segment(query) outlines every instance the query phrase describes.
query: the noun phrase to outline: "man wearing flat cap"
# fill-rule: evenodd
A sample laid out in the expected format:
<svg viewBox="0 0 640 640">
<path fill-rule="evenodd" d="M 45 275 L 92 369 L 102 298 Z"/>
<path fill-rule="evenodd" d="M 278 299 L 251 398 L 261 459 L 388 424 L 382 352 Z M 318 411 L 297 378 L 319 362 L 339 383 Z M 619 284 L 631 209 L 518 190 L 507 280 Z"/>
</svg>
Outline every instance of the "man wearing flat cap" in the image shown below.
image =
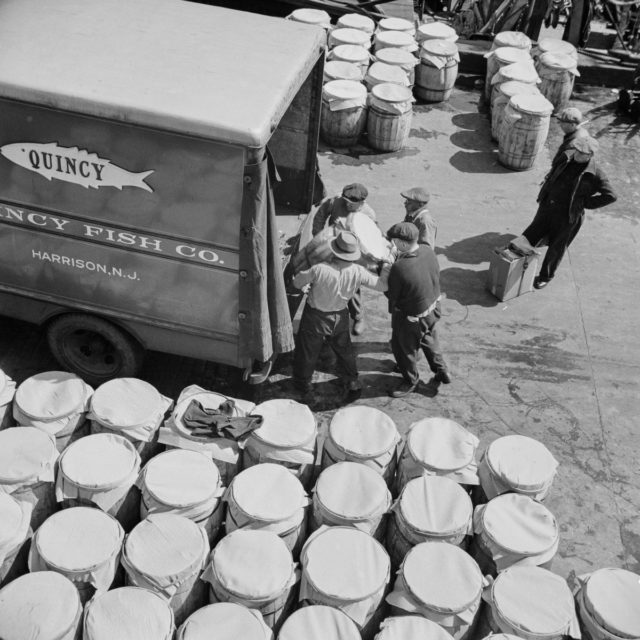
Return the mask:
<svg viewBox="0 0 640 640">
<path fill-rule="evenodd" d="M 451 378 L 440 349 L 436 328 L 436 323 L 441 316 L 440 301 L 439 265 L 434 251 L 429 245 L 418 243 L 419 229 L 411 222 L 399 222 L 390 227 L 387 236 L 398 251 L 397 259 L 389 270 L 387 296 L 389 300 L 389 310 L 392 315 L 392 350 L 403 380 L 397 388 L 389 393 L 393 397 L 403 397 L 415 391 L 420 381 L 417 363 L 421 349 L 424 353 L 430 368 L 435 375 L 434 380 L 439 383 L 451 383 Z"/>
<path fill-rule="evenodd" d="M 312 228 L 312 236 L 316 237 L 325 227 L 333 227 L 336 233 L 341 230 L 348 230 L 348 219 L 351 214 L 358 212 L 365 214 L 375 222 L 376 218 L 375 211 L 365 202 L 369 192 L 366 187 L 359 183 L 345 185 L 340 196 L 331 197 L 324 200 L 319 207 L 314 216 Z M 353 335 L 361 335 L 365 329 L 364 316 L 361 299 L 361 293 L 358 288 L 349 302 L 349 315 L 353 321 Z"/>
<path fill-rule="evenodd" d="M 363 286 L 382 292 L 386 290 L 386 284 L 389 266 L 383 268 L 379 277 L 374 275 L 358 264 L 354 264 L 361 256 L 358 238 L 351 231 L 341 231 L 330 243 L 332 259 L 312 266 L 307 270 L 299 272 L 292 280 L 297 289 L 309 285 L 307 300 L 300 323 L 294 356 L 293 381 L 296 388 L 306 395 L 311 389 L 311 381 L 323 343 L 327 341 L 337 358 L 341 379 L 348 396 L 358 395 L 361 385 L 358 376 L 355 353 L 350 337 L 348 303 L 356 290 Z"/>
<path fill-rule="evenodd" d="M 430 199 L 430 195 L 428 191 L 421 187 L 414 187 L 401 192 L 401 196 L 404 198 L 405 214 L 404 222 L 412 222 L 419 230 L 418 244 L 427 244 L 435 249 L 435 242 L 437 230 L 437 224 L 430 214 L 427 206 Z"/>
<path fill-rule="evenodd" d="M 534 288 L 542 289 L 552 280 L 565 252 L 581 228 L 584 219 L 585 209 L 596 209 L 615 202 L 617 198 L 608 179 L 596 160 L 597 143 L 584 129 L 579 133 L 583 115 L 575 108 L 564 109 L 559 117 L 566 136 L 553 161 L 552 166 L 543 183 L 537 199 L 539 206 L 533 222 L 522 232 L 531 245 L 535 246 L 547 240 L 548 248 L 539 273 L 534 281 Z M 566 123 L 579 125 L 572 128 Z"/>
</svg>

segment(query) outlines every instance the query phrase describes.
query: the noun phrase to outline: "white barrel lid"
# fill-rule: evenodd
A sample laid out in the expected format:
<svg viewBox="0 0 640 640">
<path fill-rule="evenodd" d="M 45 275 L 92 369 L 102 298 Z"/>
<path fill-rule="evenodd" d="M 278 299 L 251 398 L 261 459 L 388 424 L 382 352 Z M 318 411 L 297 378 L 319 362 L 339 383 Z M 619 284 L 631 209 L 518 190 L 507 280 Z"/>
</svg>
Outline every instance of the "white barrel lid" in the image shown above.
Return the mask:
<svg viewBox="0 0 640 640">
<path fill-rule="evenodd" d="M 485 636 L 484 640 L 522 640 L 520 637 L 512 634 L 504 633 L 490 633 L 489 635 Z"/>
<path fill-rule="evenodd" d="M 250 609 L 240 604 L 231 602 L 220 602 L 205 606 L 192 613 L 181 626 L 178 636 L 179 640 L 209 640 L 213 637 L 217 640 L 270 640 L 271 636 L 267 637 L 265 624 L 260 619 L 260 612 Z M 213 635 L 211 630 L 215 630 Z"/>
<path fill-rule="evenodd" d="M 7 493 L 0 491 L 0 550 L 16 537 L 23 523 L 24 515 L 19 503 Z"/>
<path fill-rule="evenodd" d="M 393 83 L 405 86 L 409 83 L 408 77 L 405 71 L 398 66 L 378 61 L 372 63 L 367 72 L 366 78 L 370 81 L 374 81 L 378 83 Z"/>
<path fill-rule="evenodd" d="M 384 17 L 379 22 L 379 28 L 384 31 L 401 31 L 409 33 L 413 35 L 415 32 L 415 25 L 410 21 L 402 18 L 392 17 Z"/>
<path fill-rule="evenodd" d="M 395 47 L 391 47 L 387 48 L 382 48 L 377 50 L 374 57 L 380 62 L 384 62 L 388 64 L 401 66 L 404 65 L 414 65 L 418 62 L 415 56 L 407 50 Z"/>
<path fill-rule="evenodd" d="M 446 471 L 454 471 L 465 467 L 473 461 L 478 442 L 477 438 L 463 427 L 452 420 L 440 417 L 434 417 L 420 420 L 412 425 L 408 434 L 406 444 L 413 457 L 418 463 L 431 469 Z"/>
<path fill-rule="evenodd" d="M 129 477 L 140 464 L 140 458 L 133 445 L 123 436 L 105 433 L 86 436 L 70 444 L 61 455 L 59 463 L 61 471 L 68 480 L 81 487 L 99 489 L 114 488 Z"/>
<path fill-rule="evenodd" d="M 38 477 L 44 467 L 51 462 L 56 454 L 56 447 L 53 438 L 43 431 L 34 427 L 24 426 L 7 429 L 0 431 L 0 483 L 12 484 Z"/>
<path fill-rule="evenodd" d="M 87 507 L 72 507 L 55 513 L 45 520 L 36 533 L 34 539 L 39 555 L 49 566 L 66 571 L 79 571 L 92 569 L 107 561 L 120 549 L 124 536 L 123 529 L 114 518 L 99 509 Z"/>
<path fill-rule="evenodd" d="M 640 638 L 640 576 L 627 570 L 616 568 L 604 568 L 595 571 L 589 576 L 583 588 L 583 594 L 585 605 L 591 614 L 601 626 L 612 634 L 622 638 Z"/>
<path fill-rule="evenodd" d="M 330 51 L 329 55 L 331 59 L 338 59 L 359 64 L 364 63 L 369 61 L 369 53 L 366 47 L 354 45 L 338 45 Z"/>
<path fill-rule="evenodd" d="M 540 94 L 540 90 L 535 85 L 527 84 L 517 81 L 506 81 L 498 85 L 498 91 L 508 97 L 521 94 Z"/>
<path fill-rule="evenodd" d="M 336 28 L 331 31 L 330 37 L 333 41 L 352 45 L 368 47 L 370 43 L 370 34 L 359 29 L 349 28 Z"/>
<path fill-rule="evenodd" d="M 187 507 L 200 504 L 212 498 L 220 488 L 221 482 L 220 472 L 210 456 L 197 451 L 178 449 L 173 449 L 162 453 L 150 459 L 144 470 L 144 485 L 153 498 L 165 505 L 178 508 Z"/>
<path fill-rule="evenodd" d="M 329 425 L 329 435 L 332 441 L 342 450 L 357 457 L 374 457 L 385 453 L 395 446 L 399 438 L 398 432 L 394 421 L 386 414 L 378 409 L 362 405 L 344 407 L 335 413 Z"/>
<path fill-rule="evenodd" d="M 421 46 L 421 53 L 425 52 L 432 55 L 443 57 L 450 57 L 458 55 L 458 49 L 456 44 L 450 40 L 440 39 L 431 39 L 423 42 Z"/>
<path fill-rule="evenodd" d="M 521 94 L 510 97 L 509 105 L 522 112 L 533 115 L 546 116 L 551 114 L 554 108 L 552 103 L 541 94 Z"/>
<path fill-rule="evenodd" d="M 302 560 L 306 577 L 316 590 L 344 600 L 357 601 L 370 596 L 380 590 L 389 579 L 390 562 L 388 554 L 382 545 L 370 535 L 356 528 L 339 526 L 327 528 L 311 539 L 303 549 Z"/>
<path fill-rule="evenodd" d="M 565 635 L 570 623 L 575 615 L 574 601 L 570 589 L 564 579 L 548 570 L 535 566 L 519 565 L 510 567 L 499 573 L 492 586 L 492 595 L 493 605 L 501 617 L 517 629 L 550 637 Z"/>
<path fill-rule="evenodd" d="M 420 543 L 409 550 L 403 562 L 401 570 L 406 586 L 415 598 L 432 609 L 441 613 L 454 613 L 461 612 L 470 607 L 479 600 L 483 587 L 483 578 L 481 570 L 475 560 L 459 547 L 445 542 L 428 541 Z"/>
<path fill-rule="evenodd" d="M 454 41 L 458 38 L 457 32 L 451 27 L 440 22 L 432 22 L 419 26 L 417 31 L 418 39 L 446 39 Z"/>
<path fill-rule="evenodd" d="M 492 51 L 492 54 L 496 59 L 505 64 L 509 64 L 521 61 L 531 60 L 531 56 L 527 50 L 519 48 L 505 46 L 497 48 Z"/>
<path fill-rule="evenodd" d="M 362 77 L 362 70 L 358 65 L 341 60 L 331 60 L 325 63 L 324 72 L 325 77 L 341 80 L 345 80 L 360 81 Z"/>
<path fill-rule="evenodd" d="M 410 480 L 405 486 L 399 499 L 399 508 L 403 518 L 413 529 L 426 534 L 446 535 L 457 532 L 469 526 L 473 512 L 473 506 L 470 497 L 458 483 L 449 478 L 438 476 L 423 476 Z"/>
<path fill-rule="evenodd" d="M 193 571 L 202 563 L 207 547 L 201 528 L 193 521 L 183 516 L 171 513 L 155 513 L 149 515 L 134 527 L 125 540 L 124 548 L 128 562 L 137 571 L 147 576 L 160 577 L 173 576 Z"/>
<path fill-rule="evenodd" d="M 577 62 L 575 58 L 569 55 L 557 52 L 544 52 L 538 59 L 538 63 L 543 66 L 553 69 L 564 70 L 575 70 L 577 66 Z"/>
<path fill-rule="evenodd" d="M 98 422 L 107 427 L 130 427 L 143 425 L 155 416 L 162 407 L 162 397 L 155 387 L 145 381 L 134 378 L 117 378 L 104 383 L 94 391 L 91 401 L 91 409 Z"/>
<path fill-rule="evenodd" d="M 417 615 L 406 615 L 386 618 L 381 624 L 380 631 L 374 640 L 452 640 L 452 636 L 445 629 L 435 622 Z"/>
<path fill-rule="evenodd" d="M 567 41 L 554 38 L 541 38 L 537 44 L 538 50 L 542 52 L 552 52 L 565 54 L 577 59 L 578 55 L 577 49 L 574 45 Z"/>
<path fill-rule="evenodd" d="M 540 79 L 532 61 L 528 60 L 524 60 L 506 65 L 500 69 L 500 74 L 503 80 L 515 80 L 530 84 L 534 84 L 538 83 Z"/>
<path fill-rule="evenodd" d="M 0 592 L 0 638 L 7 640 L 30 640 L 40 638 L 62 638 L 68 634 L 81 609 L 78 591 L 75 585 L 67 578 L 60 573 L 49 571 L 38 571 L 21 576 L 8 583 Z M 112 638 L 119 637 L 113 634 Z"/>
<path fill-rule="evenodd" d="M 339 17 L 337 21 L 337 27 L 342 28 L 349 28 L 361 30 L 369 34 L 373 33 L 375 26 L 374 20 L 364 15 L 356 13 L 348 13 Z"/>
<path fill-rule="evenodd" d="M 262 463 L 247 468 L 234 477 L 230 486 L 230 492 L 235 503 L 242 511 L 251 517 L 268 522 L 276 522 L 288 519 L 306 505 L 306 494 L 301 482 L 284 466 L 271 463 Z"/>
<path fill-rule="evenodd" d="M 307 8 L 300 8 L 294 10 L 288 17 L 288 19 L 299 22 L 310 24 L 329 25 L 331 20 L 330 16 L 326 11 L 322 10 Z"/>
<path fill-rule="evenodd" d="M 217 579 L 226 590 L 239 597 L 259 600 L 269 598 L 281 593 L 287 586 L 294 572 L 294 565 L 291 553 L 282 539 L 274 532 L 262 530 L 245 530 L 239 529 L 223 537 L 213 550 L 210 557 Z"/>
<path fill-rule="evenodd" d="M 505 31 L 497 33 L 492 44 L 497 48 L 502 47 L 512 47 L 520 49 L 530 49 L 532 45 L 531 39 L 524 33 L 516 31 Z"/>
<path fill-rule="evenodd" d="M 412 34 L 402 31 L 381 31 L 376 34 L 375 40 L 378 45 L 383 45 L 387 47 L 406 47 L 411 45 L 415 45 L 415 40 Z"/>
<path fill-rule="evenodd" d="M 357 626 L 351 618 L 340 610 L 335 608 L 323 605 L 310 605 L 293 612 L 285 621 L 278 634 L 278 640 L 327 640 L 361 640 L 361 636 Z"/>
<path fill-rule="evenodd" d="M 555 517 L 544 505 L 525 495 L 513 493 L 505 493 L 490 500 L 482 512 L 482 522 L 485 533 L 500 547 L 506 550 L 528 555 L 535 555 L 549 550 L 558 541 L 559 531 Z"/>
<path fill-rule="evenodd" d="M 316 437 L 317 431 L 315 418 L 308 406 L 289 399 L 274 399 L 261 403 L 255 407 L 254 414 L 263 416 L 263 423 L 259 428 L 252 432 L 251 436 L 268 444 L 279 447 L 290 448 L 307 444 Z M 330 91 L 350 91 L 351 87 L 342 88 L 345 84 L 357 86 L 357 91 L 366 93 L 366 88 L 358 82 L 336 80 L 325 84 L 324 91 L 331 85 Z"/>
<path fill-rule="evenodd" d="M 157 640 L 171 637 L 173 625 L 173 613 L 166 599 L 151 590 L 137 587 L 127 586 L 113 589 L 95 596 L 86 606 L 84 625 L 85 631 L 84 638 L 92 640 Z"/>
<path fill-rule="evenodd" d="M 382 476 L 373 469 L 365 465 L 353 462 L 343 461 L 329 466 L 320 473 L 315 488 L 316 497 L 325 509 L 338 516 L 355 520 L 364 519 L 380 512 L 388 506 L 389 494 L 386 483 Z"/>
<path fill-rule="evenodd" d="M 27 379 L 18 386 L 14 400 L 21 412 L 31 418 L 50 421 L 68 416 L 73 413 L 84 410 L 86 399 L 86 385 L 82 379 L 71 373 L 59 371 L 50 371 L 34 375 Z"/>
<path fill-rule="evenodd" d="M 7 383 L 7 378 L 3 371 L 0 368 L 0 394 L 1 394 L 5 387 Z"/>
<path fill-rule="evenodd" d="M 333 80 L 326 83 L 323 87 L 323 97 L 341 100 L 345 100 L 362 99 L 366 98 L 367 90 L 365 86 L 360 82 L 349 80 Z M 282 425 L 288 430 L 290 426 L 289 422 Z M 262 405 L 259 405 L 254 412 L 258 413 Z M 280 400 L 272 400 L 265 403 L 272 402 L 281 402 Z M 291 400 L 283 400 L 282 402 L 295 402 Z M 264 423 L 260 429 L 264 429 Z"/>
<path fill-rule="evenodd" d="M 505 483 L 515 489 L 526 490 L 534 490 L 546 487 L 556 471 L 558 463 L 544 444 L 530 437 L 521 435 L 507 435 L 499 438 L 490 443 L 486 451 L 486 460 L 493 474 Z"/>
</svg>

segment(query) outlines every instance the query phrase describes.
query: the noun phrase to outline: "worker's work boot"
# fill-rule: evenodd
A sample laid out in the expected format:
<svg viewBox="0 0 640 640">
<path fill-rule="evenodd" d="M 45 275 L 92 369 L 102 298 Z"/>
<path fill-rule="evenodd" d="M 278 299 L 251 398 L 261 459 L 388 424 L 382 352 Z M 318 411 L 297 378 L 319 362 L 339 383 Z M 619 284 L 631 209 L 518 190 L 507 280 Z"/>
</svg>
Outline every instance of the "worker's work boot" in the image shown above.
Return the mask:
<svg viewBox="0 0 640 640">
<path fill-rule="evenodd" d="M 403 380 L 401 384 L 394 390 L 389 392 L 390 397 L 399 398 L 404 397 L 415 391 L 419 383 L 419 380 L 414 383 Z"/>
</svg>

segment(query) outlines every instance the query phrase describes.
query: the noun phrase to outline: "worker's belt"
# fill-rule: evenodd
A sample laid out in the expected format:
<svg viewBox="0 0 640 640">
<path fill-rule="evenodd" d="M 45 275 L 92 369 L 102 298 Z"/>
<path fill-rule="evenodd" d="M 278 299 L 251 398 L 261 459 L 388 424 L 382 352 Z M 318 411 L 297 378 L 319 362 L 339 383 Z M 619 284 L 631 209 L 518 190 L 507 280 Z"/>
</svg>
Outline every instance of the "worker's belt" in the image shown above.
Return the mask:
<svg viewBox="0 0 640 640">
<path fill-rule="evenodd" d="M 418 322 L 422 318 L 426 317 L 435 310 L 436 307 L 442 296 L 438 296 L 434 302 L 424 311 L 419 314 L 415 315 L 407 315 L 406 317 L 409 322 Z"/>
</svg>

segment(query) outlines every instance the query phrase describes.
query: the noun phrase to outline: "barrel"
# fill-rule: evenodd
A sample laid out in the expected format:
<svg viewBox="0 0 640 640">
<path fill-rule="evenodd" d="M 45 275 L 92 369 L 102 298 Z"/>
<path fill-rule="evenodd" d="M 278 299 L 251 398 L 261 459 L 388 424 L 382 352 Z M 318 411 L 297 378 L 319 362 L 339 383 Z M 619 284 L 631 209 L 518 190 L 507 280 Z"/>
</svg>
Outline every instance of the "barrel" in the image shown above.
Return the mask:
<svg viewBox="0 0 640 640">
<path fill-rule="evenodd" d="M 0 431 L 0 490 L 9 494 L 18 501 L 27 503 L 31 506 L 30 527 L 35 530 L 53 513 L 58 510 L 55 492 L 55 465 L 59 455 L 56 446 L 54 437 L 35 427 L 20 427 Z"/>
<path fill-rule="evenodd" d="M 302 578 L 300 589 L 300 601 L 306 604 L 331 606 L 344 612 L 355 622 L 364 640 L 372 640 L 384 615 L 384 599 L 390 579 L 390 566 L 388 554 L 382 545 L 368 534 L 353 527 L 328 527 L 315 532 L 306 543 L 301 554 Z"/>
<path fill-rule="evenodd" d="M 384 542 L 386 523 L 386 515 L 390 508 L 392 498 L 387 486 L 381 475 L 372 469 L 362 464 L 346 462 L 339 462 L 324 469 L 319 476 L 314 490 L 310 529 L 315 530 L 322 526 L 353 526 L 371 535 L 379 541 Z"/>
<path fill-rule="evenodd" d="M 357 143 L 366 126 L 367 116 L 366 100 L 367 96 L 366 88 L 359 82 L 344 80 L 335 80 L 325 84 L 322 91 L 321 123 L 320 128 L 321 135 L 327 144 L 339 147 L 350 147 Z"/>
<path fill-rule="evenodd" d="M 618 638 L 640 638 L 640 575 L 627 570 L 618 568 L 603 568 L 577 578 L 579 585 L 575 598 L 584 640 L 612 640 Z"/>
<path fill-rule="evenodd" d="M 306 510 L 309 500 L 300 481 L 283 466 L 271 463 L 262 463 L 246 469 L 236 476 L 227 491 L 225 497 L 228 507 L 225 528 L 227 534 L 239 529 L 266 530 L 277 534 L 285 543 L 296 560 L 306 536 Z"/>
<path fill-rule="evenodd" d="M 321 605 L 311 605 L 297 610 L 285 621 L 278 635 L 278 640 L 336 640 L 361 640 L 361 636 L 355 623 L 345 614 L 341 611 L 332 607 Z"/>
<path fill-rule="evenodd" d="M 127 586 L 112 590 L 97 596 L 86 605 L 85 611 L 83 640 L 154 640 L 172 640 L 175 630 L 173 613 L 165 598 L 147 589 Z"/>
<path fill-rule="evenodd" d="M 0 590 L 0 638 L 7 640 L 78 640 L 82 637 L 82 606 L 78 592 L 72 582 L 59 573 L 47 571 L 25 574 L 15 579 Z"/>
<path fill-rule="evenodd" d="M 348 28 L 360 30 L 368 34 L 373 34 L 375 27 L 375 22 L 370 18 L 364 15 L 357 13 L 348 13 L 340 16 L 337 21 L 336 26 L 338 28 Z"/>
<path fill-rule="evenodd" d="M 31 532 L 30 527 L 31 505 L 25 502 L 19 502 L 10 495 L 0 491 L 0 588 L 28 571 L 27 557 Z"/>
<path fill-rule="evenodd" d="M 241 458 L 239 445 L 234 440 L 216 435 L 193 435 L 189 428 L 190 424 L 188 409 L 195 404 L 207 411 L 224 410 L 232 417 L 242 417 L 251 413 L 255 406 L 252 402 L 232 398 L 206 390 L 196 385 L 190 385 L 182 391 L 170 416 L 159 430 L 159 442 L 171 448 L 178 448 L 201 452 L 211 458 L 218 468 L 223 486 L 228 486 L 232 479 L 239 471 L 241 467 Z"/>
<path fill-rule="evenodd" d="M 475 485 L 479 484 L 475 455 L 479 442 L 478 438 L 453 420 L 439 417 L 421 419 L 410 426 L 400 460 L 397 478 L 397 489 L 399 493 L 408 481 L 416 477 L 437 475 L 447 477 L 463 485 Z"/>
<path fill-rule="evenodd" d="M 545 506 L 527 496 L 516 494 L 505 494 L 490 500 L 487 504 L 476 507 L 473 518 L 474 538 L 470 552 L 478 563 L 484 574 L 495 576 L 512 565 L 532 565 L 550 568 L 559 545 L 559 529 L 555 517 Z"/>
<path fill-rule="evenodd" d="M 325 63 L 324 68 L 323 82 L 325 83 L 334 80 L 349 80 L 358 82 L 362 80 L 363 77 L 362 68 L 356 64 L 337 60 L 333 60 Z"/>
<path fill-rule="evenodd" d="M 254 414 L 263 416 L 263 424 L 251 434 L 245 444 L 243 463 L 245 468 L 257 464 L 267 462 L 278 464 L 288 469 L 305 487 L 309 487 L 312 481 L 316 451 L 317 428 L 315 418 L 308 406 L 289 399 L 274 399 L 262 403 L 256 406 Z"/>
<path fill-rule="evenodd" d="M 340 61 L 352 63 L 360 67 L 363 76 L 369 66 L 370 58 L 368 48 L 362 46 L 348 45 L 338 45 L 329 51 L 327 57 L 327 61 Z"/>
<path fill-rule="evenodd" d="M 517 31 L 503 31 L 496 34 L 492 43 L 492 49 L 495 49 L 503 47 L 507 47 L 520 49 L 530 51 L 532 47 L 531 39 L 524 33 Z"/>
<path fill-rule="evenodd" d="M 394 616 L 387 618 L 381 623 L 380 632 L 376 635 L 375 640 L 452 640 L 452 636 L 439 625 L 432 621 L 419 616 L 407 615 L 401 616 Z"/>
<path fill-rule="evenodd" d="M 568 55 L 578 61 L 578 52 L 575 46 L 567 41 L 548 37 L 546 38 L 542 38 L 538 40 L 536 48 L 535 57 L 537 58 L 544 53 L 549 52 L 556 54 Z"/>
<path fill-rule="evenodd" d="M 14 425 L 14 422 L 12 414 L 12 403 L 15 393 L 16 386 L 15 382 L 0 369 L 0 430 L 1 430 Z"/>
<path fill-rule="evenodd" d="M 270 628 L 265 624 L 259 611 L 231 602 L 225 602 L 208 605 L 194 612 L 178 629 L 176 640 L 212 640 L 212 636 L 217 640 L 273 640 L 273 634 Z"/>
<path fill-rule="evenodd" d="M 423 42 L 420 51 L 420 63 L 416 71 L 416 83 L 414 89 L 415 96 L 424 102 L 439 102 L 448 100 L 452 92 L 457 77 L 459 57 L 457 46 L 452 41 L 435 39 Z"/>
<path fill-rule="evenodd" d="M 209 599 L 211 603 L 222 602 L 233 602 L 259 611 L 268 627 L 277 633 L 282 623 L 293 609 L 297 595 L 296 585 L 298 580 L 292 556 L 284 541 L 273 532 L 261 530 L 236 530 L 222 539 L 211 552 L 202 579 L 209 583 Z"/>
<path fill-rule="evenodd" d="M 364 78 L 364 82 L 369 91 L 375 86 L 382 83 L 388 83 L 397 84 L 405 87 L 409 86 L 409 79 L 407 74 L 403 69 L 396 65 L 391 65 L 381 62 L 375 61 L 369 68 Z"/>
<path fill-rule="evenodd" d="M 470 497 L 458 483 L 446 477 L 434 476 L 423 476 L 411 480 L 405 485 L 399 498 L 394 505 L 387 536 L 387 545 L 393 568 L 397 570 L 410 549 L 420 543 L 430 541 L 442 541 L 466 548 L 467 539 L 472 533 L 472 524 L 473 508 Z"/>
<path fill-rule="evenodd" d="M 19 385 L 15 394 L 13 406 L 14 417 L 18 425 L 34 426 L 56 437 L 56 447 L 61 452 L 73 441 L 87 434 L 89 426 L 85 419 L 93 389 L 77 376 L 70 373 L 58 371 L 51 371 L 32 376 Z"/>
<path fill-rule="evenodd" d="M 377 53 L 380 49 L 389 48 L 400 48 L 413 54 L 419 48 L 412 34 L 401 31 L 378 31 L 374 37 L 374 52 Z"/>
<path fill-rule="evenodd" d="M 526 84 L 516 81 L 509 81 L 498 84 L 492 96 L 491 111 L 491 135 L 492 139 L 497 140 L 500 127 L 505 106 L 514 95 L 528 94 L 529 95 L 540 95 L 539 89 L 534 85 Z"/>
<path fill-rule="evenodd" d="M 321 26 L 328 29 L 331 25 L 331 17 L 326 11 L 322 10 L 307 8 L 299 8 L 290 13 L 286 18 L 286 19 L 297 22 Z"/>
<path fill-rule="evenodd" d="M 478 470 L 481 486 L 486 498 L 490 499 L 507 492 L 511 492 L 526 495 L 540 502 L 547 497 L 556 474 L 558 463 L 544 444 L 528 436 L 516 435 L 509 435 L 497 439 L 490 443 L 480 460 Z"/>
<path fill-rule="evenodd" d="M 500 83 L 511 81 L 516 81 L 533 86 L 537 86 L 540 82 L 540 78 L 536 70 L 532 60 L 526 60 L 517 62 L 500 67 L 491 80 L 491 101 L 493 101 L 493 97 Z"/>
<path fill-rule="evenodd" d="M 208 539 L 203 529 L 187 518 L 173 513 L 157 513 L 149 515 L 137 525 L 126 538 L 123 549 L 121 561 L 126 573 L 127 584 L 149 589 L 156 592 L 168 601 L 174 613 L 176 625 L 180 624 L 192 613 L 206 604 L 206 589 L 204 583 L 199 579 L 205 564 L 209 551 Z"/>
<path fill-rule="evenodd" d="M 499 152 L 498 157 L 499 162 L 508 168 L 519 171 L 531 169 L 542 150 L 547 137 L 553 105 L 541 95 L 516 95 L 511 98 L 505 108 L 500 129 L 498 133 Z"/>
<path fill-rule="evenodd" d="M 416 29 L 412 21 L 406 19 L 394 17 L 384 17 L 386 18 L 381 18 L 378 24 L 378 32 L 395 31 L 405 32 L 412 36 L 415 36 Z"/>
<path fill-rule="evenodd" d="M 106 592 L 113 584 L 119 564 L 124 535 L 121 525 L 112 517 L 98 509 L 86 507 L 74 507 L 54 514 L 36 531 L 32 540 L 29 558 L 29 571 L 54 571 L 60 573 L 72 581 L 78 590 L 83 605 L 96 593 Z"/>
<path fill-rule="evenodd" d="M 484 600 L 488 603 L 484 615 L 492 633 L 502 633 L 515 635 L 524 640 L 560 640 L 568 636 L 575 638 L 581 637 L 572 594 L 565 580 L 547 569 L 535 566 L 513 566 L 500 573 L 483 595 Z"/>
<path fill-rule="evenodd" d="M 127 532 L 139 521 L 139 491 L 135 485 L 140 469 L 140 458 L 132 444 L 123 436 L 107 434 L 96 434 L 87 436 L 71 444 L 60 457 L 56 486 L 56 497 L 63 507 L 87 506 L 99 508 L 115 517 Z"/>
<path fill-rule="evenodd" d="M 386 599 L 391 606 L 393 615 L 419 615 L 438 624 L 456 640 L 469 639 L 479 613 L 484 580 L 478 564 L 464 551 L 458 547 L 444 542 L 422 542 L 409 550 L 398 573 L 393 590 Z"/>
<path fill-rule="evenodd" d="M 342 408 L 335 413 L 330 423 L 327 437 L 324 443 L 321 465 L 322 469 L 341 461 L 349 461 L 367 465 L 380 474 L 390 487 L 394 477 L 397 461 L 397 447 L 400 437 L 394 421 L 386 414 L 378 409 L 362 405 Z"/>
<path fill-rule="evenodd" d="M 436 39 L 447 40 L 451 42 L 456 42 L 458 38 L 456 31 L 451 27 L 441 22 L 431 22 L 419 26 L 416 32 L 416 39 L 419 45 L 428 40 L 434 40 Z"/>
<path fill-rule="evenodd" d="M 375 53 L 375 60 L 387 64 L 400 67 L 407 74 L 409 81 L 409 86 L 413 86 L 415 78 L 415 68 L 418 63 L 417 57 L 410 52 L 402 49 L 392 47 L 380 49 Z"/>
<path fill-rule="evenodd" d="M 173 513 L 186 517 L 203 528 L 211 545 L 217 540 L 224 515 L 224 505 L 221 499 L 224 489 L 221 482 L 220 473 L 214 462 L 204 453 L 195 451 L 174 449 L 160 454 L 148 462 L 140 475 L 138 485 L 141 491 L 140 515 L 141 520 L 151 513 Z"/>
<path fill-rule="evenodd" d="M 568 106 L 574 86 L 575 77 L 579 75 L 576 60 L 572 57 L 564 54 L 547 52 L 539 56 L 536 67 L 541 78 L 540 89 L 541 93 L 553 104 L 555 113 Z"/>
<path fill-rule="evenodd" d="M 359 46 L 368 49 L 371 45 L 371 34 L 359 29 L 349 28 L 334 28 L 329 34 L 328 43 L 329 49 L 342 45 Z"/>
<path fill-rule="evenodd" d="M 524 49 L 512 47 L 499 47 L 491 50 L 483 56 L 487 59 L 484 89 L 485 100 L 490 100 L 492 91 L 492 79 L 499 69 L 510 64 L 531 60 L 529 51 Z"/>
<path fill-rule="evenodd" d="M 367 139 L 370 147 L 380 151 L 391 152 L 400 150 L 405 146 L 410 134 L 413 112 L 412 104 L 414 100 L 410 87 L 385 82 L 374 86 L 371 90 L 369 98 L 369 115 L 367 123 Z"/>
<path fill-rule="evenodd" d="M 107 382 L 98 387 L 91 398 L 90 410 L 87 417 L 91 422 L 91 433 L 115 433 L 128 439 L 139 453 L 142 465 L 164 448 L 158 442 L 158 430 L 164 419 L 165 414 L 173 403 L 171 399 L 163 396 L 150 384 L 142 380 L 134 378 L 118 378 Z"/>
</svg>

